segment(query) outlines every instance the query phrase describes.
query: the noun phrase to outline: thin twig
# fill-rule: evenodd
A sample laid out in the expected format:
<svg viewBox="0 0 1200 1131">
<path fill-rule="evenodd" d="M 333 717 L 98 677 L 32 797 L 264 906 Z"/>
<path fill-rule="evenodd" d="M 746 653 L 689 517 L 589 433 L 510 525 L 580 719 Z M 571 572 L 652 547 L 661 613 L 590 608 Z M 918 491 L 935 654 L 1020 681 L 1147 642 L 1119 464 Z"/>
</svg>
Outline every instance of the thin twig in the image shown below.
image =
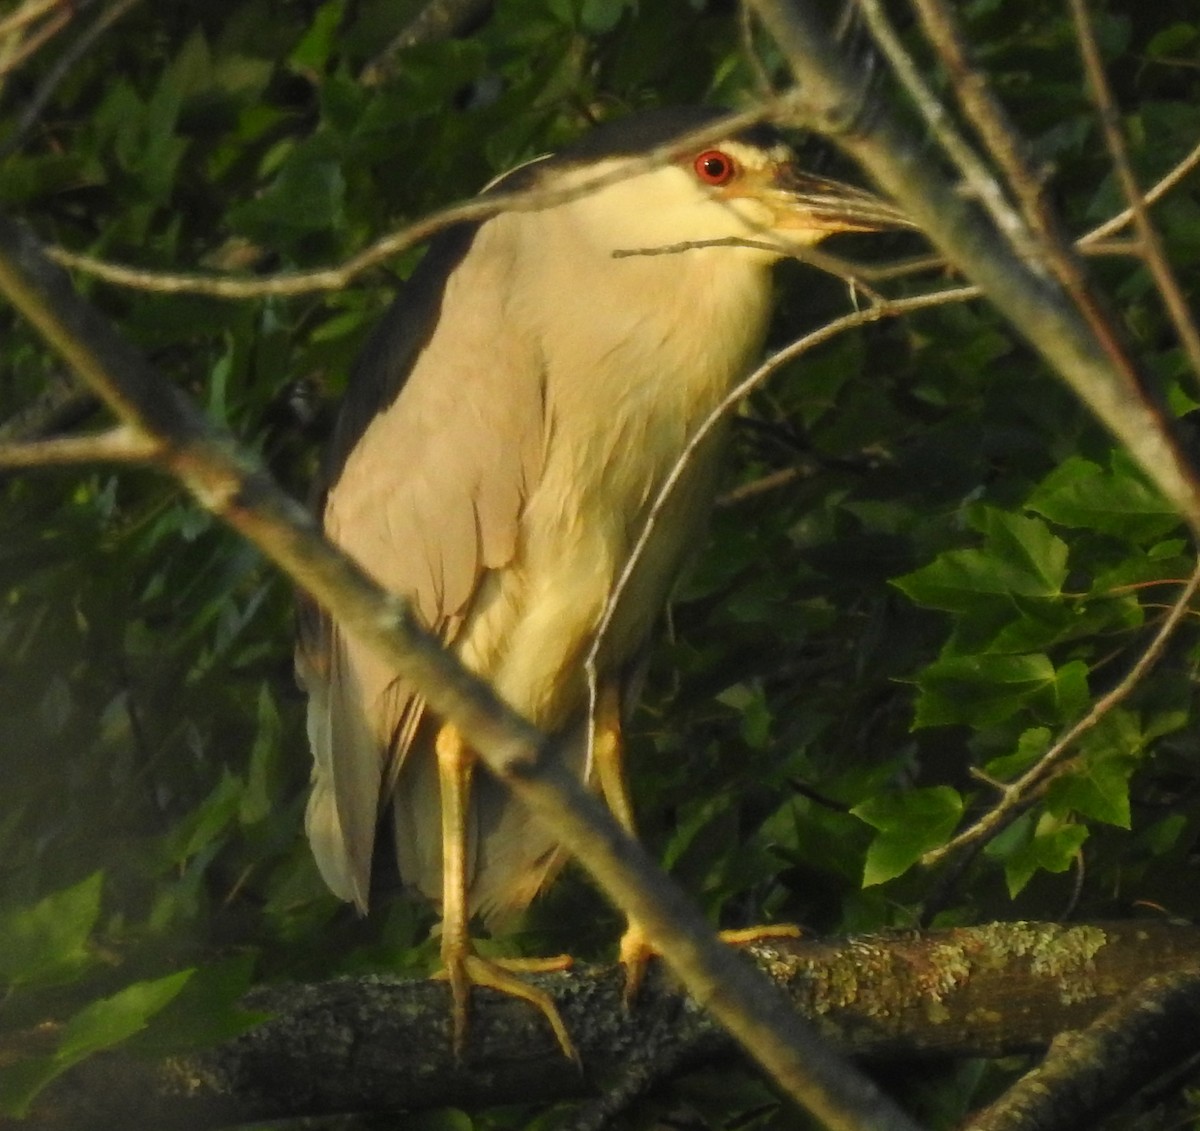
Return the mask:
<svg viewBox="0 0 1200 1131">
<path fill-rule="evenodd" d="M 566 187 L 488 193 L 445 208 L 378 240 L 337 266 L 306 272 L 285 272 L 266 279 L 257 279 L 150 271 L 116 264 L 57 247 L 47 247 L 47 254 L 60 265 L 82 271 L 111 283 L 159 293 L 186 293 L 226 299 L 300 295 L 320 291 L 343 290 L 356 276 L 410 248 L 424 242 L 443 229 L 458 223 L 483 221 L 503 211 L 538 211 L 572 201 L 669 162 L 681 153 L 782 113 L 779 101 L 720 118 L 720 120 L 656 148 L 644 156 L 622 158 L 618 167 Z"/>
<path fill-rule="evenodd" d="M 595 720 L 598 700 L 598 657 L 606 634 L 627 587 L 673 491 L 697 452 L 739 402 L 785 364 L 848 330 L 887 318 L 980 296 L 977 287 L 959 287 L 901 299 L 880 300 L 865 309 L 842 316 L 777 351 L 730 391 L 710 412 L 693 433 L 661 485 L 648 511 L 642 527 L 610 592 L 585 661 L 589 698 L 589 718 Z M 593 727 L 588 727 L 588 764 L 592 759 Z"/>
<path fill-rule="evenodd" d="M 474 201 L 439 212 L 416 224 L 387 235 L 337 266 L 309 272 L 284 273 L 263 280 L 232 276 L 205 276 L 154 271 L 117 264 L 52 246 L 46 252 L 59 263 L 121 286 L 165 293 L 191 293 L 231 299 L 295 295 L 343 288 L 360 274 L 392 256 L 429 238 L 438 230 L 453 223 L 487 218 L 495 209 L 504 207 L 497 195 L 490 206 L 481 210 L 467 209 Z M 832 262 L 844 262 L 846 276 L 877 282 L 949 266 L 944 256 L 919 256 L 896 264 L 882 265 L 850 263 L 829 257 Z M 1132 210 L 1127 208 L 1079 238 L 1077 249 L 1087 255 L 1137 254 L 1136 245 L 1129 242 L 1105 246 L 1102 241 L 1131 222 Z M 1200 165 L 1200 143 L 1143 195 L 1148 204 L 1159 201 Z M 563 201 L 553 197 L 539 206 L 548 207 Z"/>
<path fill-rule="evenodd" d="M 70 0 L 27 0 L 26 4 L 21 5 L 6 17 L 0 19 L 0 38 L 6 37 L 18 31 L 40 18 L 46 13 L 57 7 L 68 7 Z"/>
<path fill-rule="evenodd" d="M 781 468 L 731 489 L 718 496 L 713 505 L 718 509 L 736 506 L 747 500 L 786 486 L 803 477 L 804 473 L 799 467 L 793 465 Z"/>
<path fill-rule="evenodd" d="M 73 14 L 66 5 L 60 10 L 52 13 L 44 23 L 13 48 L 0 64 L 0 79 L 14 71 L 71 22 Z"/>
<path fill-rule="evenodd" d="M 15 152 L 40 116 L 42 111 L 59 85 L 67 76 L 71 69 L 101 35 L 120 18 L 137 4 L 140 0 L 114 0 L 87 29 L 83 31 L 55 62 L 17 119 L 12 131 L 0 145 L 0 160 Z"/>
<path fill-rule="evenodd" d="M 1200 377 L 1200 335 L 1167 257 L 1160 234 L 1150 219 L 1144 198 L 1131 165 L 1118 111 L 1108 83 L 1091 19 L 1083 0 L 1069 0 L 1085 71 L 1114 171 L 1129 206 L 1142 249 L 1142 257 L 1152 277 L 1195 376 Z"/>
<path fill-rule="evenodd" d="M 97 433 L 57 437 L 27 443 L 0 443 L 0 468 L 26 468 L 97 462 L 142 463 L 154 460 L 161 454 L 161 445 L 139 430 L 127 425 L 119 425 L 109 430 Z"/>
<path fill-rule="evenodd" d="M 788 257 L 836 277 L 875 300 L 883 298 L 865 284 L 880 275 L 885 278 L 892 278 L 899 274 L 909 274 L 911 270 L 897 272 L 895 265 L 881 267 L 871 264 L 860 264 L 821 251 L 817 248 L 778 240 L 765 240 L 742 237 L 722 237 L 705 240 L 692 240 L 657 246 L 614 250 L 611 256 L 615 259 L 681 254 L 688 251 L 716 247 L 739 247 L 764 250 L 776 253 L 784 250 Z"/>
<path fill-rule="evenodd" d="M 1100 301 L 1045 192 L 1043 174 L 1034 168 L 1024 139 L 1012 123 L 984 73 L 975 64 L 958 15 L 945 0 L 912 0 L 927 37 L 948 71 L 959 105 L 1010 185 L 1027 222 L 1037 238 L 1038 256 L 1029 265 L 1040 270 L 1048 267 L 1084 319 L 1112 365 L 1145 397 L 1141 373 L 1104 304 Z"/>
<path fill-rule="evenodd" d="M 955 126 L 949 112 L 929 87 L 915 61 L 903 46 L 888 19 L 881 0 L 857 0 L 875 41 L 888 60 L 897 77 L 910 96 L 938 142 L 964 178 L 966 191 L 984 206 L 996 225 L 1008 238 L 1021 257 L 1034 266 L 1040 262 L 1041 254 L 1027 224 L 1009 201 L 996 177 Z"/>
<path fill-rule="evenodd" d="M 1192 150 L 1153 186 L 1141 196 L 1146 205 L 1154 204 L 1200 166 L 1200 141 Z M 1133 207 L 1128 207 L 1085 235 L 1080 242 L 1085 243 L 1102 240 L 1124 227 L 1134 218 Z"/>
<path fill-rule="evenodd" d="M 1051 784 L 1071 768 L 1075 746 L 1081 737 L 1097 725 L 1135 690 L 1158 661 L 1175 630 L 1189 611 L 1192 599 L 1200 585 L 1199 564 L 1182 588 L 1149 644 L 1127 674 L 1115 687 L 1095 701 L 1086 715 L 1068 728 L 1037 762 L 1021 776 L 1003 787 L 1001 798 L 993 807 L 945 844 L 925 854 L 920 863 L 926 867 L 936 866 L 949 857 L 995 836 L 1044 794 Z"/>
</svg>

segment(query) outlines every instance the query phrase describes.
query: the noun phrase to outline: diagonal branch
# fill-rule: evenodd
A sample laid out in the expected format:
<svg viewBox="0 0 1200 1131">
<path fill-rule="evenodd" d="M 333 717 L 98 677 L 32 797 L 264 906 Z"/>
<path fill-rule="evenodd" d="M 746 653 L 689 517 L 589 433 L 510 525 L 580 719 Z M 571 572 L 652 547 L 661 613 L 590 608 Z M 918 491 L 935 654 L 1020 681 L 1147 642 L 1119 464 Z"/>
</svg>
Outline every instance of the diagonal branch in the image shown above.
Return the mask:
<svg viewBox="0 0 1200 1131">
<path fill-rule="evenodd" d="M 955 127 L 948 111 L 932 91 L 915 62 L 902 45 L 888 18 L 881 0 L 857 0 L 873 37 L 944 151 L 963 176 L 966 190 L 983 204 L 995 223 L 1027 262 L 1037 262 L 1040 257 L 1038 248 L 1022 216 L 1014 210 L 997 179 L 969 143 Z"/>
<path fill-rule="evenodd" d="M 209 421 L 181 391 L 163 381 L 70 286 L 23 227 L 0 216 L 0 290 L 127 425 L 160 445 L 159 465 L 177 478 L 204 506 L 251 541 L 331 613 L 347 632 L 378 650 L 422 695 L 435 713 L 453 722 L 485 763 L 590 872 L 611 899 L 645 927 L 652 945 L 670 964 L 692 997 L 719 1020 L 786 1092 L 836 1131 L 913 1131 L 913 1124 L 869 1081 L 828 1048 L 811 1027 L 801 1021 L 774 986 L 738 954 L 718 942 L 700 912 L 572 774 L 551 744 L 445 650 L 420 624 L 408 602 L 379 588 L 354 562 L 323 539 L 309 513 L 278 488 L 258 462 Z"/>
<path fill-rule="evenodd" d="M 1010 1131 L 1014 1128 L 1028 1129 L 1097 1126 L 1143 1087 L 1161 1077 L 1170 1068 L 1200 1053 L 1195 1021 L 1200 1005 L 1200 971 L 1194 966 L 1150 978 L 1103 1013 L 1084 1030 L 1061 1034 L 1054 1042 L 1044 1061 L 988 1108 L 969 1121 L 963 1131 Z"/>
<path fill-rule="evenodd" d="M 1200 333 L 1169 263 L 1161 237 L 1149 217 L 1145 200 L 1131 165 L 1117 110 L 1108 84 L 1090 16 L 1082 0 L 1070 0 L 1070 6 L 1085 69 L 1115 174 L 1127 201 L 1140 242 L 1143 259 L 1153 278 L 1172 324 L 1187 355 L 1194 375 L 1200 376 Z"/>
<path fill-rule="evenodd" d="M 937 170 L 914 138 L 893 118 L 871 100 L 865 82 L 842 60 L 830 35 L 808 7 L 779 0 L 750 0 L 801 82 L 799 94 L 790 100 L 794 121 L 826 134 L 858 161 L 960 270 L 981 287 L 986 296 L 1117 438 L 1196 533 L 1200 533 L 1200 482 L 1178 445 L 1164 411 L 1151 394 L 1109 326 L 1086 304 L 1080 310 L 1081 295 L 1033 271 Z"/>
</svg>

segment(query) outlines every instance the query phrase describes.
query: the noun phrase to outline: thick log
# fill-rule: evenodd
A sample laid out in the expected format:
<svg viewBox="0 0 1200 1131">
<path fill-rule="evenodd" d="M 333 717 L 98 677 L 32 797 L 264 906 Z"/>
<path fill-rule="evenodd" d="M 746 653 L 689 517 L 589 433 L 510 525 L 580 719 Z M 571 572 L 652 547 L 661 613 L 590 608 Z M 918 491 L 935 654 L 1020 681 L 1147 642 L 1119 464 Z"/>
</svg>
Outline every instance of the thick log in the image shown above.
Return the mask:
<svg viewBox="0 0 1200 1131">
<path fill-rule="evenodd" d="M 447 990 L 438 983 L 369 976 L 317 984 L 259 987 L 245 999 L 247 1008 L 272 1013 L 271 1019 L 220 1047 L 154 1062 L 119 1053 L 95 1057 L 50 1089 L 28 1125 L 58 1128 L 147 1126 L 196 1129 L 284 1116 L 545 1101 L 639 1088 L 686 1064 L 732 1053 L 731 1045 L 697 1004 L 676 994 L 663 975 L 653 976 L 632 1012 L 622 1009 L 619 973 L 612 969 L 582 968 L 538 979 L 554 997 L 582 1055 L 583 1073 L 565 1061 L 539 1015 L 520 1002 L 484 990 L 474 993 L 469 1046 L 463 1062 L 456 1065 L 450 1049 Z M 838 940 L 777 940 L 748 949 L 758 964 L 787 989 L 797 1007 L 841 1052 L 868 1059 L 1005 1055 L 1043 1049 L 1060 1033 L 1082 1028 L 1147 979 L 1191 967 L 1200 955 L 1200 928 L 1150 921 L 1084 924 L 1004 923 L 942 931 L 893 933 Z"/>
</svg>

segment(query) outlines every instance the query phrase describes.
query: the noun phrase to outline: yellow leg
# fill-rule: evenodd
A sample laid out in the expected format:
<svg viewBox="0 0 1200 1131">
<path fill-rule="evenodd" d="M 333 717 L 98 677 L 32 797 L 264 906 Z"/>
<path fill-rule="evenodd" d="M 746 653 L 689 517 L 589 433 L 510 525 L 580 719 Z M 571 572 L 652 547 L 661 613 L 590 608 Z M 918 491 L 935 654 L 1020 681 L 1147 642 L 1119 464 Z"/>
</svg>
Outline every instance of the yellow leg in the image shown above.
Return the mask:
<svg viewBox="0 0 1200 1131">
<path fill-rule="evenodd" d="M 636 837 L 635 821 L 624 769 L 619 697 L 616 685 L 608 685 L 598 696 L 594 735 L 594 761 L 601 792 L 613 815 L 629 835 Z M 625 971 L 624 999 L 627 1006 L 636 998 L 650 960 L 656 953 L 640 924 L 631 917 L 619 944 L 619 960 Z M 720 932 L 720 939 L 733 945 L 744 945 L 773 938 L 797 937 L 802 932 L 794 925 L 780 924 L 760 926 Z"/>
<path fill-rule="evenodd" d="M 597 698 L 593 752 L 595 769 L 602 796 L 617 821 L 629 835 L 636 838 L 636 826 L 625 771 L 618 685 L 610 684 L 601 689 Z M 625 971 L 624 999 L 627 1006 L 635 999 L 642 983 L 648 963 L 654 953 L 648 942 L 644 930 L 631 917 L 619 945 L 619 960 Z"/>
<path fill-rule="evenodd" d="M 560 969 L 569 964 L 569 958 L 540 959 L 486 960 L 475 953 L 469 935 L 468 881 L 466 873 L 467 817 L 475 756 L 466 748 L 457 729 L 448 724 L 440 729 L 435 741 L 441 800 L 443 860 L 443 895 L 441 953 L 443 968 L 435 977 L 448 981 L 452 999 L 453 1046 L 456 1057 L 461 1058 L 466 1044 L 470 992 L 473 985 L 485 986 L 525 1000 L 543 1013 L 565 1055 L 578 1064 L 578 1055 L 551 997 L 515 976 L 514 972 L 535 972 Z"/>
</svg>

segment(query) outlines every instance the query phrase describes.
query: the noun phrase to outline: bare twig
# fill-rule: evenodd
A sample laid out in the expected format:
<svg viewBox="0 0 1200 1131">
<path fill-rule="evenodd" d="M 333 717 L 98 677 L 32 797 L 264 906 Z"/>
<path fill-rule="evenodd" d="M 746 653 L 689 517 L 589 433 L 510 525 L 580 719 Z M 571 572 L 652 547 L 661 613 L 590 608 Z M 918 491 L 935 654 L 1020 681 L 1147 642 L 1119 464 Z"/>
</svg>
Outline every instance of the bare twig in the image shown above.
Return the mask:
<svg viewBox="0 0 1200 1131">
<path fill-rule="evenodd" d="M 426 0 L 425 4 L 395 38 L 365 66 L 361 74 L 361 81 L 368 86 L 381 85 L 393 74 L 397 55 L 404 50 L 419 44 L 437 42 L 459 34 L 465 29 L 484 18 L 492 6 L 492 0 Z"/>
<path fill-rule="evenodd" d="M 1195 376 L 1200 377 L 1200 334 L 1170 264 L 1158 230 L 1149 218 L 1147 207 L 1130 162 L 1118 112 L 1109 87 L 1090 15 L 1083 0 L 1070 0 L 1070 8 L 1087 77 L 1115 174 L 1129 206 L 1141 246 L 1143 260 L 1149 270 Z"/>
<path fill-rule="evenodd" d="M 888 19 L 881 0 L 856 0 L 864 15 L 873 37 L 944 151 L 964 177 L 966 191 L 980 201 L 1000 230 L 1004 232 L 1019 254 L 1029 263 L 1038 264 L 1041 258 L 1038 246 L 1022 216 L 1012 207 L 996 177 L 956 128 L 949 113 L 927 84 L 915 62 L 903 46 Z"/>
<path fill-rule="evenodd" d="M 880 267 L 874 264 L 856 263 L 823 251 L 816 247 L 788 243 L 784 246 L 788 257 L 838 278 L 873 299 L 883 298 L 865 284 L 879 277 L 888 278 L 914 273 L 911 263 L 899 271 L 895 265 Z M 721 237 L 707 240 L 692 240 L 650 247 L 618 249 L 612 253 L 613 258 L 648 257 L 680 254 L 688 251 L 714 247 L 742 247 L 766 250 L 778 253 L 782 248 L 779 240 L 760 240 L 743 237 Z M 931 261 L 924 256 L 920 261 L 922 268 Z"/>
<path fill-rule="evenodd" d="M 78 423 L 99 405 L 96 397 L 70 371 L 62 370 L 48 375 L 41 390 L 34 399 L 0 424 L 0 444 L 6 444 L 36 440 Z"/>
<path fill-rule="evenodd" d="M 159 293 L 176 294 L 185 293 L 227 299 L 298 295 L 320 291 L 333 291 L 345 288 L 355 277 L 457 223 L 482 221 L 505 211 L 540 211 L 590 194 L 640 173 L 660 166 L 685 151 L 783 112 L 780 105 L 773 103 L 731 115 L 640 156 L 622 160 L 619 167 L 568 187 L 489 193 L 443 209 L 378 240 L 337 266 L 306 272 L 284 272 L 266 279 L 160 272 L 119 265 L 57 247 L 47 248 L 47 254 L 60 265 L 82 271 L 111 283 Z"/>
<path fill-rule="evenodd" d="M 585 661 L 589 695 L 589 718 L 595 719 L 598 699 L 598 658 L 606 635 L 631 579 L 672 493 L 698 451 L 742 400 L 785 364 L 850 329 L 918 310 L 979 296 L 977 287 L 950 289 L 897 300 L 881 300 L 862 310 L 841 317 L 808 334 L 776 352 L 730 391 L 710 412 L 693 433 L 661 485 L 648 511 L 642 527 L 613 586 L 597 626 L 593 642 Z M 591 759 L 592 728 L 589 728 L 589 764 Z"/>
<path fill-rule="evenodd" d="M 18 117 L 11 133 L 0 145 L 0 160 L 17 150 L 57 88 L 78 61 L 107 29 L 137 4 L 140 0 L 115 0 L 100 15 L 62 54 L 56 61 Z"/>
<path fill-rule="evenodd" d="M 64 8 L 68 6 L 67 0 L 26 0 L 26 3 L 20 5 L 9 14 L 0 19 L 0 38 L 12 35 L 56 8 Z"/>
<path fill-rule="evenodd" d="M 74 5 L 67 0 L 33 0 L 19 8 L 6 19 L 0 22 L 0 79 L 15 70 L 64 28 L 76 14 Z M 31 28 L 38 20 L 42 20 L 41 25 Z"/>
<path fill-rule="evenodd" d="M 1000 799 L 993 807 L 945 844 L 925 854 L 921 859 L 922 866 L 931 867 L 994 836 L 1006 827 L 1045 793 L 1051 783 L 1070 769 L 1075 747 L 1081 737 L 1095 726 L 1135 690 L 1158 661 L 1177 627 L 1190 610 L 1192 599 L 1200 585 L 1200 565 L 1198 565 L 1163 618 L 1154 636 L 1127 674 L 1115 687 L 1094 702 L 1086 715 L 1066 730 L 1028 771 L 1010 783 L 1003 785 Z"/>
<path fill-rule="evenodd" d="M 827 30 L 809 8 L 779 0 L 749 0 L 780 46 L 803 86 L 788 101 L 794 122 L 825 133 L 865 167 L 875 180 L 968 278 L 979 284 L 997 308 L 1112 432 L 1196 533 L 1200 533 L 1200 480 L 1179 447 L 1165 413 L 1126 356 L 1123 345 L 1089 298 L 1089 291 L 1071 289 L 1032 271 L 944 178 L 919 145 L 883 108 L 872 103 L 864 81 L 840 56 Z"/>
<path fill-rule="evenodd" d="M 231 299 L 296 295 L 344 288 L 357 276 L 455 222 L 485 219 L 503 205 L 496 196 L 487 208 L 476 211 L 465 206 L 478 203 L 473 200 L 430 216 L 418 223 L 387 235 L 337 266 L 308 272 L 283 273 L 266 279 L 231 276 L 206 276 L 149 270 L 109 262 L 58 247 L 47 247 L 47 252 L 56 262 L 116 285 L 162 293 L 191 293 Z M 830 256 L 831 263 L 844 263 L 842 275 L 877 282 L 948 267 L 944 256 L 920 256 L 890 265 L 849 263 Z M 1080 254 L 1097 255 L 1136 254 L 1137 246 L 1128 242 L 1111 245 L 1102 242 L 1132 221 L 1132 209 L 1127 208 L 1079 238 Z M 1160 200 L 1200 165 L 1200 144 L 1143 195 L 1148 205 Z M 535 196 L 533 202 L 545 207 L 562 202 L 557 193 L 547 198 Z M 813 265 L 828 269 L 826 264 L 813 260 Z"/>
<path fill-rule="evenodd" d="M 1154 204 L 1174 188 L 1200 165 L 1200 141 L 1192 150 L 1153 186 L 1142 195 L 1143 202 L 1148 205 Z M 1132 221 L 1134 213 L 1132 207 L 1128 207 L 1113 217 L 1101 224 L 1083 237 L 1080 242 L 1085 244 L 1090 242 L 1103 240 Z"/>
<path fill-rule="evenodd" d="M 736 506 L 749 499 L 789 485 L 804 475 L 801 469 L 795 466 L 787 466 L 731 489 L 718 496 L 714 504 L 718 509 Z"/>
<path fill-rule="evenodd" d="M 144 463 L 157 458 L 161 453 L 160 445 L 144 433 L 126 425 L 120 425 L 107 431 L 91 434 L 57 437 L 26 443 L 0 443 L 0 468 L 25 468 L 99 462 Z"/>
</svg>

